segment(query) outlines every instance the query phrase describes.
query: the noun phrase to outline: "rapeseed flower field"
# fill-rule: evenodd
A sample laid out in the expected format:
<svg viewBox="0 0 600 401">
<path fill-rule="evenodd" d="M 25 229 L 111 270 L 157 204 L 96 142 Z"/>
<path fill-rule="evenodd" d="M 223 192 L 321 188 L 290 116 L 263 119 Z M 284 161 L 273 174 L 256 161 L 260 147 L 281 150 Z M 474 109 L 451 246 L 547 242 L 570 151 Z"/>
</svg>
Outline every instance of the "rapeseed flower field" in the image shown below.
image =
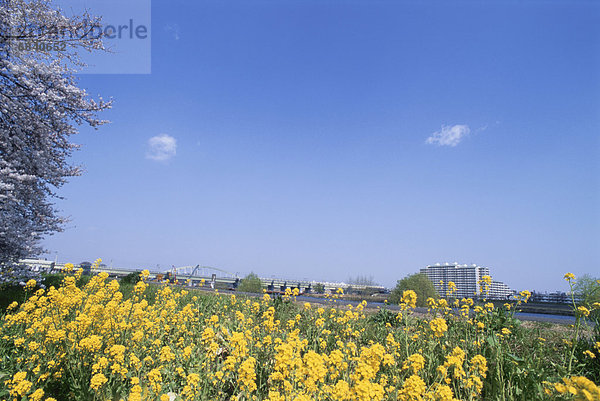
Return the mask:
<svg viewBox="0 0 600 401">
<path fill-rule="evenodd" d="M 142 272 L 139 283 L 127 287 L 99 272 L 85 286 L 76 285 L 83 271 L 69 267 L 59 288 L 37 289 L 37 282 L 26 283 L 27 300 L 20 304 L 13 303 L 0 322 L 0 399 L 41 401 L 80 400 L 255 400 L 288 401 L 328 400 L 344 401 L 399 400 L 544 400 L 559 399 L 600 400 L 600 390 L 598 386 L 600 345 L 598 329 L 585 328 L 584 322 L 600 305 L 577 309 L 577 324 L 558 332 L 529 327 L 514 319 L 514 310 L 531 295 L 524 290 L 517 301 L 500 307 L 471 299 L 428 299 L 429 310 L 425 316 L 415 314 L 416 293 L 406 290 L 397 312 L 389 309 L 369 310 L 365 300 L 357 306 L 321 305 L 297 302 L 291 290 L 283 296 L 254 298 L 182 289 L 176 286 L 147 283 L 148 271 Z M 343 297 L 342 291 L 332 297 Z M 571 283 L 574 277 L 564 276 Z"/>
</svg>

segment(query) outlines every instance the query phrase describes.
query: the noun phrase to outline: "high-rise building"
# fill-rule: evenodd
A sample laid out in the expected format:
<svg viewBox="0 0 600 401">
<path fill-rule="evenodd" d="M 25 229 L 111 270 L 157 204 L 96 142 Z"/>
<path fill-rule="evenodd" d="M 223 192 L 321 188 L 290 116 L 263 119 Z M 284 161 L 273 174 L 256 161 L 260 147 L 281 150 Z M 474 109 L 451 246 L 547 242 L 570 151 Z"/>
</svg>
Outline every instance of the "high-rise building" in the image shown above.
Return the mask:
<svg viewBox="0 0 600 401">
<path fill-rule="evenodd" d="M 485 285 L 481 284 L 483 276 L 490 276 L 489 268 L 479 266 L 474 264 L 470 265 L 454 263 L 449 263 L 441 264 L 437 264 L 428 266 L 420 270 L 420 273 L 427 275 L 440 295 L 445 298 L 449 291 L 449 282 L 453 282 L 456 286 L 456 290 L 451 297 L 460 298 L 470 298 L 480 295 L 482 289 L 485 290 Z M 487 293 L 482 295 L 489 299 L 507 299 L 516 292 L 512 290 L 505 284 L 498 281 L 492 280 Z"/>
</svg>

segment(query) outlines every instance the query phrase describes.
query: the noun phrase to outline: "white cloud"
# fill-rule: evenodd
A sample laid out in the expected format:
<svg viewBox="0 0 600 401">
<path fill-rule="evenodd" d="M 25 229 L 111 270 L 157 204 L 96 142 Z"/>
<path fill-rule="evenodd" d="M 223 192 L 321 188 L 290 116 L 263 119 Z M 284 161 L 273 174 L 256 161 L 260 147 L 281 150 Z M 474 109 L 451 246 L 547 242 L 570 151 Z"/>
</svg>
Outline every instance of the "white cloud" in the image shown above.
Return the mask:
<svg viewBox="0 0 600 401">
<path fill-rule="evenodd" d="M 442 126 L 441 130 L 434 132 L 431 136 L 426 139 L 426 144 L 434 144 L 440 146 L 447 146 L 454 147 L 460 143 L 462 139 L 468 135 L 471 131 L 468 125 L 457 125 L 459 124 L 451 126 Z"/>
<path fill-rule="evenodd" d="M 166 134 L 160 134 L 160 135 L 152 137 L 148 140 L 148 149 L 146 153 L 146 158 L 156 161 L 166 161 L 170 159 L 175 156 L 177 144 L 175 138 Z"/>
</svg>

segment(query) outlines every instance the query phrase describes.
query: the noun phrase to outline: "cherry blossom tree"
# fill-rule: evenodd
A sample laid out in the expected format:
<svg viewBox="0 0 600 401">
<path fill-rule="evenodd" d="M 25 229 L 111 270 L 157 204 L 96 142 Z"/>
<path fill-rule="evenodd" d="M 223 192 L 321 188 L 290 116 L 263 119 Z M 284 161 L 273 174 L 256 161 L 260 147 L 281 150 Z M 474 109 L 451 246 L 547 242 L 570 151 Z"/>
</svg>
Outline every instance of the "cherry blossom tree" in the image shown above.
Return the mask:
<svg viewBox="0 0 600 401">
<path fill-rule="evenodd" d="M 112 102 L 92 98 L 78 84 L 75 73 L 85 67 L 79 56 L 83 52 L 104 51 L 101 35 L 93 34 L 93 26 L 99 26 L 100 20 L 89 15 L 68 16 L 46 0 L 0 0 L 0 264 L 6 268 L 20 258 L 41 254 L 40 240 L 45 236 L 62 230 L 65 220 L 52 202 L 59 197 L 57 190 L 71 177 L 81 174 L 81 167 L 70 164 L 69 157 L 78 146 L 70 141 L 81 125 L 96 127 L 108 122 L 97 118 L 97 113 L 110 107 Z"/>
</svg>

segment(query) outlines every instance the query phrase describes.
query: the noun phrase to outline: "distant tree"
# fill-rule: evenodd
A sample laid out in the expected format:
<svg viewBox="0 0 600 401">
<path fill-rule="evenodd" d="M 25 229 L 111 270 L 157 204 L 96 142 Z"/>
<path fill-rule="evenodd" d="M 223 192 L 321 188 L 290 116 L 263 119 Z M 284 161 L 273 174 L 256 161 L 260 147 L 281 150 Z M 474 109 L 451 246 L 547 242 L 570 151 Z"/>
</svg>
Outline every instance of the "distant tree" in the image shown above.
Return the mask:
<svg viewBox="0 0 600 401">
<path fill-rule="evenodd" d="M 316 285 L 315 283 L 314 289 L 315 293 L 319 294 L 323 294 L 325 292 L 325 288 L 323 284 L 321 283 L 317 283 Z"/>
<path fill-rule="evenodd" d="M 141 279 L 141 271 L 136 271 L 131 273 L 130 273 L 125 276 L 121 278 L 120 282 L 123 284 L 137 284 Z"/>
<path fill-rule="evenodd" d="M 81 262 L 79 265 L 80 268 L 83 269 L 83 275 L 87 275 L 86 276 L 91 274 L 92 263 L 88 261 L 83 261 L 85 262 Z"/>
<path fill-rule="evenodd" d="M 438 298 L 439 296 L 433 284 L 426 275 L 419 273 L 410 275 L 398 281 L 396 286 L 392 291 L 390 295 L 389 302 L 395 304 L 399 303 L 403 293 L 403 291 L 412 290 L 417 294 L 417 306 L 426 306 L 426 301 L 429 297 Z"/>
<path fill-rule="evenodd" d="M 252 272 L 242 279 L 237 289 L 238 291 L 243 292 L 259 293 L 262 292 L 262 282 L 258 276 Z"/>
<path fill-rule="evenodd" d="M 588 274 L 586 274 L 576 279 L 574 287 L 574 293 L 581 303 L 585 305 L 590 305 L 595 302 L 600 302 L 600 278 L 595 278 Z"/>
<path fill-rule="evenodd" d="M 358 275 L 355 277 L 350 276 L 348 279 L 348 283 L 351 284 L 363 286 L 377 286 L 378 284 L 374 281 L 373 276 L 368 276 Z"/>
<path fill-rule="evenodd" d="M 373 276 L 359 275 L 355 277 L 350 276 L 347 282 L 353 285 L 358 288 L 352 288 L 352 286 L 348 286 L 347 293 L 353 293 L 365 296 L 369 296 L 377 292 L 376 286 L 377 288 L 379 285 L 373 278 Z"/>
</svg>

